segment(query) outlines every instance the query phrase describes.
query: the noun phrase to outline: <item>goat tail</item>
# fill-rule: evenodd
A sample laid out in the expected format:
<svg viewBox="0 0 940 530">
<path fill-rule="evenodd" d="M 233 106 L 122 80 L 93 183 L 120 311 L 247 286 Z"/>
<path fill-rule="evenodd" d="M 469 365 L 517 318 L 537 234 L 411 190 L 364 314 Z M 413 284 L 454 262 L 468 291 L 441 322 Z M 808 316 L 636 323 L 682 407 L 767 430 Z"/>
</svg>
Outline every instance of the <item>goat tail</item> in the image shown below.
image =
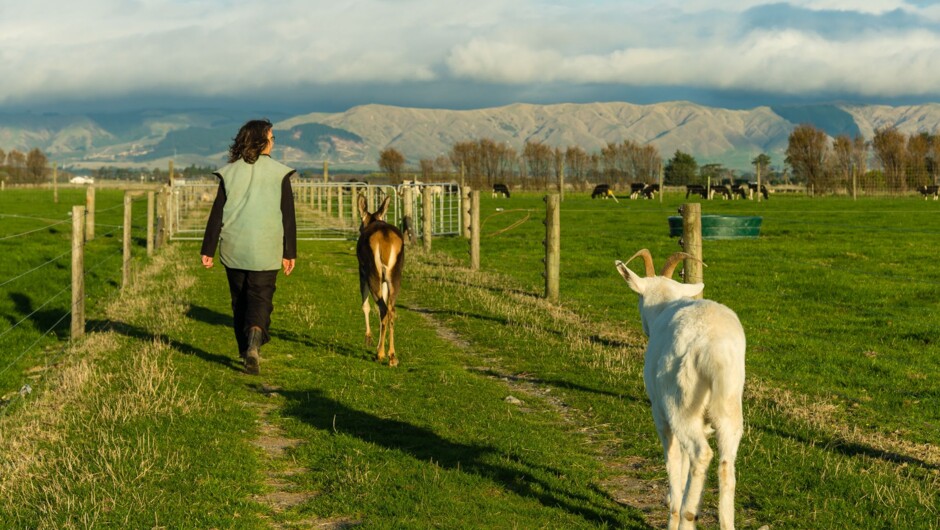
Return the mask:
<svg viewBox="0 0 940 530">
<path fill-rule="evenodd" d="M 389 273 L 388 266 L 383 264 L 381 271 L 381 297 L 384 302 L 388 304 L 390 293 L 389 277 Z"/>
</svg>

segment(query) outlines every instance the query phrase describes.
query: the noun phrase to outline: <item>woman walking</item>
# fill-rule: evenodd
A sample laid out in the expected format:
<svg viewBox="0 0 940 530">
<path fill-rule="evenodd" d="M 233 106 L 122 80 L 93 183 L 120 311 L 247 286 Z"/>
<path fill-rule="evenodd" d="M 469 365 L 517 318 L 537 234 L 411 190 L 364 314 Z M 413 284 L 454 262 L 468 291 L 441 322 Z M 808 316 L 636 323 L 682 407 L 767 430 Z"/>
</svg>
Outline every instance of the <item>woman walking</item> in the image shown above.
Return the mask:
<svg viewBox="0 0 940 530">
<path fill-rule="evenodd" d="M 220 182 L 207 225 L 201 250 L 203 267 L 212 268 L 217 247 L 228 278 L 234 320 L 233 327 L 240 356 L 248 373 L 257 375 L 260 370 L 260 347 L 270 340 L 269 331 L 276 277 L 280 268 L 289 276 L 296 263 L 296 222 L 290 178 L 296 171 L 272 159 L 270 155 L 275 139 L 271 122 L 267 120 L 252 120 L 242 126 L 229 149 L 229 163 L 215 172 Z"/>
</svg>

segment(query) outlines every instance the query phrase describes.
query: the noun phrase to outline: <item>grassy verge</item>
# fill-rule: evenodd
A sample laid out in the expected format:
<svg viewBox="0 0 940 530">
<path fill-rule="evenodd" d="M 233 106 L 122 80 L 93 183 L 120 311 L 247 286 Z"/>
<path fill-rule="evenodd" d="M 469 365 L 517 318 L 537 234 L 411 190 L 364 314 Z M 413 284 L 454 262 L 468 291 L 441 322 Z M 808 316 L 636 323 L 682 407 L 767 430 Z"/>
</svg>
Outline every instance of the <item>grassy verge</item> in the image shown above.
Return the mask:
<svg viewBox="0 0 940 530">
<path fill-rule="evenodd" d="M 396 337 L 401 364 L 397 370 L 376 363 L 365 347 L 352 243 L 302 243 L 297 272 L 278 281 L 271 343 L 262 350 L 262 375 L 254 378 L 240 372 L 231 333 L 224 271 L 198 269 L 196 244 L 176 244 L 158 257 L 142 283 L 113 303 L 93 324 L 100 329 L 55 370 L 55 382 L 0 421 L 0 526 L 16 528 L 135 527 L 299 528 L 364 526 L 370 528 L 646 528 L 664 525 L 665 474 L 641 379 L 644 339 L 640 334 L 635 299 L 612 269 L 613 262 L 646 245 L 659 258 L 676 247 L 668 237 L 642 242 L 651 233 L 666 233 L 662 209 L 630 204 L 630 215 L 591 202 L 566 201 L 566 214 L 589 219 L 586 227 L 563 235 L 563 249 L 579 259 L 563 261 L 562 305 L 552 306 L 542 301 L 538 269 L 528 266 L 527 248 L 540 246 L 538 218 L 485 243 L 483 273 L 466 270 L 461 240 L 441 240 L 429 256 L 409 249 Z M 832 372 L 853 350 L 819 360 L 828 331 L 821 315 L 789 315 L 777 292 L 785 288 L 808 309 L 826 299 L 850 301 L 855 281 L 818 295 L 834 267 L 884 260 L 880 244 L 839 248 L 824 236 L 814 249 L 786 241 L 792 227 L 766 226 L 766 240 L 706 247 L 708 294 L 739 310 L 749 334 L 749 380 L 746 392 L 746 430 L 739 457 L 737 513 L 740 528 L 937 528 L 940 466 L 921 426 L 896 435 L 879 423 L 896 411 L 929 424 L 929 416 L 872 400 L 850 407 L 840 397 L 860 389 L 884 397 L 905 383 L 868 376 L 853 385 L 817 375 L 813 383 L 803 383 L 804 368 L 788 376 L 787 366 L 815 363 Z M 727 272 L 735 262 L 752 263 L 772 280 L 769 294 L 757 289 L 766 282 Z M 715 479 L 711 474 L 704 500 L 702 525 L 715 527 Z M 873 361 L 901 371 L 893 347 L 880 347 Z M 588 234 L 600 230 L 619 235 L 598 241 Z M 782 266 L 770 268 L 777 255 L 789 256 Z M 885 291 L 884 310 L 896 309 Z M 906 324 L 921 329 L 928 317 Z M 917 370 L 936 366 L 921 358 Z M 492 213 L 505 204 L 487 201 Z M 821 277 L 800 282 L 803 273 Z"/>
</svg>

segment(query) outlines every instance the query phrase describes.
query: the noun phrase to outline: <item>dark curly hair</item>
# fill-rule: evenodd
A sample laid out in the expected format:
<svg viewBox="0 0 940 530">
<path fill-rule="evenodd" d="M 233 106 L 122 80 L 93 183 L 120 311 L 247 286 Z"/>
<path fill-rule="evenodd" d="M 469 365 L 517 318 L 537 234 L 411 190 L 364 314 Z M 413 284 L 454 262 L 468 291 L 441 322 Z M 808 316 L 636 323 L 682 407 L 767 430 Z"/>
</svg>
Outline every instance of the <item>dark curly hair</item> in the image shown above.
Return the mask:
<svg viewBox="0 0 940 530">
<path fill-rule="evenodd" d="M 269 120 L 265 119 L 248 121 L 241 127 L 229 149 L 229 158 L 228 162 L 231 163 L 241 159 L 250 164 L 255 163 L 268 143 L 267 132 L 274 127 Z"/>
</svg>

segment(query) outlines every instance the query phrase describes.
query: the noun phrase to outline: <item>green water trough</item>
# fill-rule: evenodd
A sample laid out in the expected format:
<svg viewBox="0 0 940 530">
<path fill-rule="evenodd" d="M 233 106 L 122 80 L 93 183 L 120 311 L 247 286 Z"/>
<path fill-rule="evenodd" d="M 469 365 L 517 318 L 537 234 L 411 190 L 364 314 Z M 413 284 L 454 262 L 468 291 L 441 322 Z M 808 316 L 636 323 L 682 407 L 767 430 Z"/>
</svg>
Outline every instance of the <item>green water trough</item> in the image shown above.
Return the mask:
<svg viewBox="0 0 940 530">
<path fill-rule="evenodd" d="M 702 238 L 706 240 L 720 240 L 757 238 L 760 234 L 760 230 L 762 222 L 762 216 L 706 215 L 701 215 Z M 671 237 L 681 237 L 683 233 L 683 220 L 681 216 L 669 216 L 668 220 Z"/>
</svg>

